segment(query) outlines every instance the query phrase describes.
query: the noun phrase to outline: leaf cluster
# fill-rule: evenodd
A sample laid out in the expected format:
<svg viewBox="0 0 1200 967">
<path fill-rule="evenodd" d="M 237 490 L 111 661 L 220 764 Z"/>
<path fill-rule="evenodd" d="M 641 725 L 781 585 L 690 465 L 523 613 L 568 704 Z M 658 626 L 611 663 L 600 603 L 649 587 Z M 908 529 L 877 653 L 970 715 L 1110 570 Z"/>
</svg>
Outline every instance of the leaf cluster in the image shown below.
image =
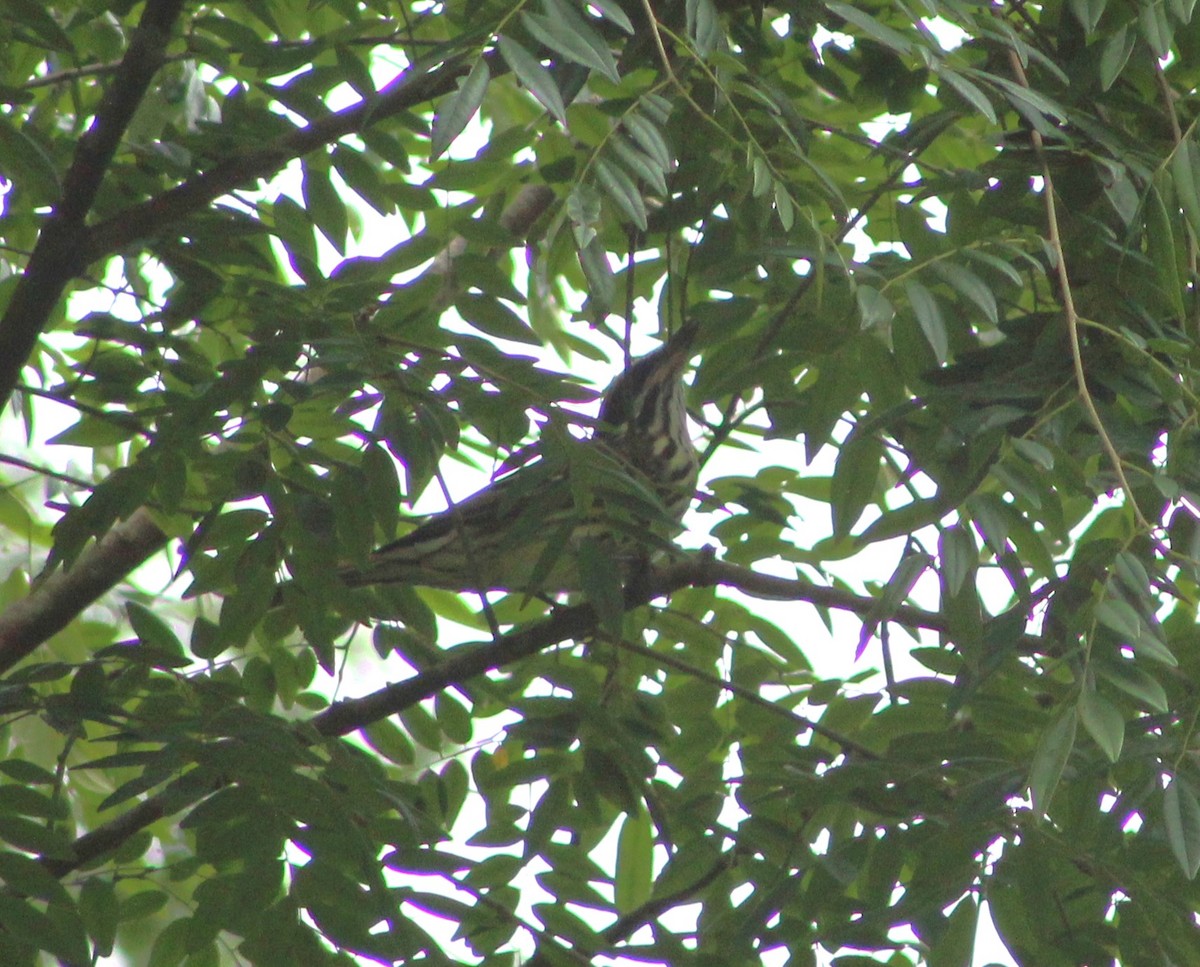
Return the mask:
<svg viewBox="0 0 1200 967">
<path fill-rule="evenodd" d="M 969 964 L 984 906 L 1020 963 L 1154 965 L 1191 962 L 1200 896 L 1200 777 L 1192 748 L 1200 715 L 1197 238 L 1200 234 L 1199 53 L 1191 0 L 1007 4 L 674 0 L 398 2 L 0 3 L 0 400 L 6 402 L 0 497 L 0 958 L 5 963 L 287 964 L 634 961 L 656 963 Z M 406 532 L 460 472 L 483 484 L 541 436 L 542 469 L 567 467 L 581 514 L 600 498 L 645 518 L 645 489 L 588 450 L 590 387 L 685 322 L 699 327 L 688 394 L 706 464 L 685 547 L 620 582 L 590 544 L 581 601 L 473 597 L 419 585 L 348 590 L 338 571 Z M 534 493 L 520 527 L 546 534 Z"/>
</svg>

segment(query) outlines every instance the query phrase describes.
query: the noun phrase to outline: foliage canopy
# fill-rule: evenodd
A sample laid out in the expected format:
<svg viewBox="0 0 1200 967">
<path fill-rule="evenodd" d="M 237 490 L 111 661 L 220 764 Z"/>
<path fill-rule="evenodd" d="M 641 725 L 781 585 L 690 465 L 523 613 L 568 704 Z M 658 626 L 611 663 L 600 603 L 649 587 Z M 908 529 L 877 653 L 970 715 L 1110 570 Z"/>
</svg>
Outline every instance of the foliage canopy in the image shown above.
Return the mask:
<svg viewBox="0 0 1200 967">
<path fill-rule="evenodd" d="M 154 965 L 452 962 L 743 964 L 969 964 L 982 902 L 1020 963 L 1161 965 L 1195 961 L 1200 859 L 1200 634 L 1197 237 L 1200 233 L 1200 41 L 1191 0 L 1012 3 L 681 0 L 61 2 L 0 1 L 0 397 L 5 409 L 0 587 L 0 961 L 89 964 L 114 952 Z M 701 327 L 689 393 L 706 459 L 702 502 L 679 554 L 621 589 L 593 565 L 581 601 L 490 600 L 415 587 L 348 593 L 336 570 L 398 534 L 453 461 L 487 469 L 540 435 L 544 458 L 564 461 L 586 506 L 593 483 L 581 434 L 593 388 L 570 368 L 605 374 L 687 320 Z"/>
</svg>

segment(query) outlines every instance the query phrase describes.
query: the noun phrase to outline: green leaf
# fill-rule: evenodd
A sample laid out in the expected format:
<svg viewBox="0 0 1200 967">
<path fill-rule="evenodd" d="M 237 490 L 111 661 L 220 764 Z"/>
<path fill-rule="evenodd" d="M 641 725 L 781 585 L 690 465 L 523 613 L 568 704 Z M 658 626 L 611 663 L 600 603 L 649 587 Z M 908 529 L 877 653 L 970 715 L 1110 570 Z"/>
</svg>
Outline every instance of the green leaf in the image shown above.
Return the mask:
<svg viewBox="0 0 1200 967">
<path fill-rule="evenodd" d="M 0 784 L 0 811 L 40 818 L 57 820 L 66 819 L 68 814 L 68 804 L 61 798 L 36 789 L 9 783 Z"/>
<path fill-rule="evenodd" d="M 1135 600 L 1149 601 L 1152 585 L 1151 579 L 1145 567 L 1135 554 L 1128 550 L 1123 550 L 1114 557 L 1114 571 L 1120 583 L 1128 594 Z"/>
<path fill-rule="evenodd" d="M 1140 209 L 1142 202 L 1141 193 L 1130 177 L 1128 168 L 1122 164 L 1101 159 L 1098 163 L 1101 183 L 1106 196 L 1126 226 L 1132 225 Z"/>
<path fill-rule="evenodd" d="M 6 177 L 22 185 L 23 189 L 30 192 L 34 203 L 44 205 L 55 202 L 62 191 L 56 168 L 52 160 L 35 140 L 0 116 L 0 169 L 6 173 Z"/>
<path fill-rule="evenodd" d="M 935 524 L 946 515 L 946 502 L 940 497 L 926 497 L 885 511 L 865 527 L 858 537 L 858 546 L 864 546 L 877 541 L 885 541 Z"/>
<path fill-rule="evenodd" d="M 1107 0 L 1070 0 L 1070 8 L 1083 27 L 1087 36 L 1094 34 L 1107 5 Z"/>
<path fill-rule="evenodd" d="M 442 693 L 435 698 L 435 717 L 442 731 L 451 741 L 464 745 L 471 741 L 473 733 L 472 720 L 468 711 L 451 693 Z"/>
<path fill-rule="evenodd" d="M 331 156 L 332 165 L 349 188 L 360 196 L 378 213 L 385 216 L 393 213 L 397 206 L 382 176 L 378 162 L 367 158 L 365 153 L 353 149 L 344 144 L 338 144 L 333 149 Z"/>
<path fill-rule="evenodd" d="M 499 35 L 498 46 L 501 54 L 519 80 L 542 105 L 566 128 L 567 124 L 565 106 L 557 84 L 548 71 L 521 45 L 507 36 Z"/>
<path fill-rule="evenodd" d="M 254 570 L 247 566 L 246 572 L 236 591 L 224 598 L 220 612 L 219 622 L 220 640 L 227 646 L 242 647 L 247 641 L 251 633 L 271 605 L 275 595 L 275 584 L 273 572 L 262 569 Z"/>
<path fill-rule="evenodd" d="M 330 492 L 334 509 L 335 523 L 339 547 L 346 549 L 355 559 L 364 557 L 374 546 L 374 524 L 369 501 L 362 499 L 367 492 L 366 475 L 357 468 L 345 467 L 331 475 Z"/>
<path fill-rule="evenodd" d="M 0 762 L 0 772 L 19 782 L 29 785 L 44 784 L 55 784 L 59 781 L 55 774 L 34 763 L 18 759 L 10 758 Z"/>
<path fill-rule="evenodd" d="M 610 553 L 596 540 L 589 538 L 581 541 L 577 553 L 581 584 L 585 597 L 595 610 L 606 632 L 619 639 L 623 633 L 624 601 L 620 578 L 620 571 Z"/>
<path fill-rule="evenodd" d="M 523 11 L 520 16 L 523 24 L 533 37 L 549 48 L 576 63 L 599 72 L 615 84 L 621 83 L 615 60 L 606 45 L 577 14 L 563 3 L 548 0 L 547 5 L 551 15 L 544 16 Z"/>
<path fill-rule="evenodd" d="M 533 906 L 533 914 L 550 935 L 569 937 L 587 949 L 599 949 L 604 942 L 601 936 L 587 922 L 564 905 L 556 903 L 538 903 Z"/>
<path fill-rule="evenodd" d="M 133 894 L 121 902 L 120 909 L 120 920 L 124 922 L 142 919 L 153 915 L 166 906 L 169 899 L 166 893 L 155 889 L 148 889 Z"/>
<path fill-rule="evenodd" d="M 921 329 L 939 364 L 945 364 L 949 355 L 949 345 L 946 327 L 937 299 L 930 291 L 918 282 L 911 280 L 906 283 L 905 288 L 910 305 L 917 319 Z"/>
<path fill-rule="evenodd" d="M 1187 219 L 1194 232 L 1200 234 L 1200 149 L 1192 138 L 1188 136 L 1179 143 L 1171 160 L 1170 166 L 1175 192 Z"/>
<path fill-rule="evenodd" d="M 347 82 L 361 98 L 369 98 L 375 95 L 376 88 L 365 60 L 346 44 L 336 44 L 335 53 L 338 69 Z"/>
<path fill-rule="evenodd" d="M 20 849 L 52 858 L 64 858 L 72 855 L 71 844 L 64 830 L 58 826 L 49 827 L 43 824 L 17 815 L 7 814 L 0 814 L 0 839 Z"/>
<path fill-rule="evenodd" d="M 1096 610 L 1096 619 L 1116 633 L 1123 639 L 1128 642 L 1136 641 L 1142 636 L 1143 630 L 1142 622 L 1135 609 L 1125 601 L 1109 597 L 1102 601 Z"/>
<path fill-rule="evenodd" d="M 1004 277 L 1014 286 L 1021 286 L 1023 282 L 1021 275 L 1009 262 L 991 253 L 977 250 L 971 250 L 965 253 L 969 259 L 986 266 Z"/>
<path fill-rule="evenodd" d="M 1059 715 L 1043 732 L 1032 760 L 1028 775 L 1034 814 L 1040 819 L 1046 815 L 1052 798 L 1062 777 L 1067 761 L 1074 746 L 1078 720 L 1077 709 L 1072 706 Z"/>
<path fill-rule="evenodd" d="M 990 286 L 971 270 L 959 264 L 944 262 L 937 262 L 934 267 L 935 271 L 966 299 L 976 305 L 987 319 L 994 325 L 1000 320 L 995 296 Z"/>
<path fill-rule="evenodd" d="M 1108 91 L 1124 69 L 1136 43 L 1136 37 L 1127 25 L 1123 25 L 1105 40 L 1100 60 L 1099 69 L 1100 86 L 1103 91 Z"/>
<path fill-rule="evenodd" d="M 70 36 L 63 28 L 45 5 L 37 0 L 5 0 L 6 16 L 12 22 L 33 33 L 41 43 L 51 50 L 55 50 L 74 57 L 78 56 Z"/>
<path fill-rule="evenodd" d="M 190 927 L 191 920 L 185 918 L 175 920 L 169 923 L 157 935 L 152 946 L 147 967 L 177 967 L 182 963 L 188 952 Z"/>
<path fill-rule="evenodd" d="M 32 944 L 36 949 L 46 951 L 68 964 L 88 964 L 91 959 L 83 927 L 72 907 L 59 904 L 49 904 L 44 913 L 26 900 L 15 897 L 6 891 L 0 894 L 0 922 L 4 923 L 5 929 L 19 939 Z"/>
<path fill-rule="evenodd" d="M 8 889 L 26 896 L 48 901 L 52 904 L 70 905 L 72 901 L 65 887 L 43 865 L 33 858 L 10 851 L 2 851 L 0 855 L 0 878 Z"/>
<path fill-rule="evenodd" d="M 1181 24 L 1186 25 L 1190 23 L 1192 18 L 1197 0 L 1168 0 L 1170 7 L 1172 13 Z"/>
<path fill-rule="evenodd" d="M 157 615 L 141 604 L 131 601 L 126 603 L 126 613 L 134 632 L 144 644 L 171 657 L 187 658 L 182 644 L 170 626 Z"/>
<path fill-rule="evenodd" d="M 1152 629 L 1147 628 L 1135 609 L 1125 601 L 1107 596 L 1096 608 L 1096 617 L 1099 622 L 1116 634 L 1133 648 L 1136 653 L 1174 667 L 1178 666 L 1178 661 L 1165 643 L 1161 641 Z"/>
<path fill-rule="evenodd" d="M 1138 701 L 1150 711 L 1161 713 L 1169 711 L 1170 705 L 1165 689 L 1157 680 L 1131 662 L 1123 661 L 1113 665 L 1102 664 L 1096 669 L 1099 675 Z"/>
<path fill-rule="evenodd" d="M 215 941 L 210 941 L 198 949 L 191 949 L 184 961 L 184 967 L 220 967 L 221 961 L 220 949 Z"/>
<path fill-rule="evenodd" d="M 1114 763 L 1120 756 L 1124 738 L 1125 722 L 1123 716 L 1111 703 L 1092 688 L 1084 688 L 1080 695 L 1078 704 L 1079 718 L 1088 732 L 1108 759 Z"/>
<path fill-rule="evenodd" d="M 627 34 L 633 35 L 635 31 L 634 26 L 619 4 L 617 0 L 589 0 L 589 5 L 600 11 L 603 17 L 616 25 Z"/>
<path fill-rule="evenodd" d="M 421 705 L 413 705 L 402 712 L 398 717 L 408 734 L 420 745 L 427 749 L 434 751 L 440 751 L 443 746 L 443 734 L 435 719 Z"/>
<path fill-rule="evenodd" d="M 593 168 L 598 183 L 612 202 L 640 229 L 644 231 L 648 228 L 648 217 L 643 199 L 635 184 L 624 171 L 604 158 L 598 158 Z"/>
<path fill-rule="evenodd" d="M 471 293 L 463 293 L 455 300 L 455 307 L 466 321 L 475 328 L 489 335 L 512 340 L 529 345 L 541 345 L 541 341 L 529 326 L 511 309 L 499 300 L 491 296 Z"/>
<path fill-rule="evenodd" d="M 1182 324 L 1185 318 L 1184 292 L 1180 270 L 1181 258 L 1175 233 L 1174 220 L 1170 215 L 1159 187 L 1160 177 L 1156 176 L 1155 182 L 1149 186 L 1145 210 L 1145 234 L 1149 260 L 1157 274 L 1161 290 L 1177 321 Z"/>
<path fill-rule="evenodd" d="M 979 551 L 972 533 L 969 528 L 956 524 L 945 529 L 939 536 L 938 555 L 947 595 L 952 598 L 958 595 L 966 582 L 977 569 L 979 560 Z"/>
<path fill-rule="evenodd" d="M 279 194 L 271 207 L 275 231 L 284 247 L 291 267 L 304 281 L 315 284 L 323 278 L 318 265 L 316 242 L 312 228 L 312 220 L 306 211 L 287 195 Z"/>
<path fill-rule="evenodd" d="M 1040 470 L 1049 471 L 1054 469 L 1055 461 L 1053 452 L 1037 441 L 1022 437 L 1012 438 L 1012 445 L 1014 450 Z"/>
<path fill-rule="evenodd" d="M 971 81 L 954 70 L 942 65 L 938 71 L 939 78 L 944 81 L 961 97 L 980 112 L 989 123 L 998 124 L 998 119 L 991 101 L 983 91 Z"/>
<path fill-rule="evenodd" d="M 594 317 L 605 318 L 611 310 L 616 294 L 616 279 L 608 260 L 607 253 L 598 238 L 593 237 L 586 246 L 579 249 L 579 260 L 586 280 L 590 308 Z"/>
<path fill-rule="evenodd" d="M 872 329 L 889 325 L 894 317 L 895 311 L 889 300 L 877 289 L 869 285 L 859 284 L 855 289 L 855 297 L 858 305 L 861 325 L 862 329 Z"/>
<path fill-rule="evenodd" d="M 480 58 L 466 77 L 460 82 L 456 92 L 442 101 L 435 115 L 431 134 L 430 159 L 434 160 L 442 155 L 466 127 L 481 105 L 491 79 L 490 71 L 485 60 Z"/>
<path fill-rule="evenodd" d="M 1195 878 L 1200 868 L 1200 803 L 1190 783 L 1176 773 L 1163 793 L 1163 807 L 1165 832 L 1173 854 L 1185 876 L 1190 880 Z"/>
<path fill-rule="evenodd" d="M 82 416 L 77 423 L 51 438 L 47 443 L 52 446 L 63 445 L 91 448 L 110 446 L 126 442 L 136 435 L 138 428 L 134 421 L 114 415 L 112 419 L 89 416 Z"/>
<path fill-rule="evenodd" d="M 579 249 L 585 249 L 591 244 L 597 233 L 596 226 L 600 221 L 602 213 L 602 195 L 592 185 L 581 182 L 573 186 L 566 200 L 566 211 L 572 222 L 574 238 Z"/>
<path fill-rule="evenodd" d="M 838 454 L 831 486 L 831 508 L 834 537 L 845 537 L 849 534 L 874 495 L 883 453 L 881 443 L 868 433 L 852 433 Z"/>
<path fill-rule="evenodd" d="M 779 218 L 781 228 L 786 232 L 790 232 L 794 224 L 796 206 L 784 182 L 777 181 L 774 185 L 774 193 L 775 209 Z"/>
<path fill-rule="evenodd" d="M 367 447 L 363 455 L 362 468 L 366 481 L 366 495 L 368 504 L 384 535 L 394 534 L 399 520 L 400 488 L 399 476 L 393 459 L 382 446 L 374 444 Z"/>
<path fill-rule="evenodd" d="M 302 191 L 306 209 L 320 231 L 339 254 L 344 255 L 349 228 L 349 221 L 346 204 L 331 182 L 328 158 L 323 154 L 302 160 Z"/>
<path fill-rule="evenodd" d="M 622 124 L 641 149 L 652 158 L 662 172 L 669 171 L 672 161 L 672 153 L 658 125 L 633 111 L 622 119 Z"/>
<path fill-rule="evenodd" d="M 1040 129 L 1045 125 L 1044 119 L 1048 118 L 1060 123 L 1066 122 L 1068 118 L 1065 108 L 1046 95 L 1030 87 L 1026 87 L 998 74 L 985 74 L 981 72 L 972 72 L 985 77 L 992 83 L 1000 87 L 1017 110 L 1033 124 Z M 1053 128 L 1046 125 L 1048 133 L 1053 133 Z"/>
<path fill-rule="evenodd" d="M 639 908 L 650 898 L 653 880 L 653 827 L 649 814 L 643 810 L 635 814 L 625 816 L 618 839 L 614 881 L 616 910 L 622 914 L 627 914 Z"/>
<path fill-rule="evenodd" d="M 120 910 L 120 906 L 113 884 L 109 879 L 96 875 L 92 875 L 83 881 L 79 897 L 79 913 L 88 934 L 92 940 L 98 954 L 105 957 L 109 956 L 113 951 Z"/>
<path fill-rule="evenodd" d="M 887 584 L 868 614 L 862 625 L 855 654 L 856 661 L 861 658 L 871 638 L 876 632 L 880 624 L 887 622 L 897 609 L 906 599 L 919 578 L 931 564 L 931 559 L 927 554 L 920 552 L 905 554 L 899 562 Z"/>
<path fill-rule="evenodd" d="M 842 17 L 849 23 L 858 27 L 871 38 L 902 55 L 911 54 L 913 43 L 901 33 L 881 23 L 867 13 L 849 4 L 833 0 L 827 0 L 825 6 L 830 12 Z"/>
<path fill-rule="evenodd" d="M 619 133 L 614 133 L 609 140 L 608 147 L 611 152 L 633 177 L 644 179 L 659 195 L 665 195 L 667 190 L 664 170 L 651 158 L 636 148 Z"/>
<path fill-rule="evenodd" d="M 974 959 L 978 922 L 979 908 L 973 897 L 967 896 L 957 904 L 948 918 L 945 929 L 935 942 L 929 954 L 928 967 L 970 967 Z"/>
<path fill-rule="evenodd" d="M 723 38 L 720 19 L 711 0 L 686 0 L 685 7 L 687 33 L 693 38 L 698 54 L 703 58 L 721 47 Z"/>
<path fill-rule="evenodd" d="M 1139 5 L 1138 23 L 1141 33 L 1156 58 L 1160 60 L 1166 58 L 1170 53 L 1173 34 L 1164 3 L 1156 1 Z"/>
</svg>

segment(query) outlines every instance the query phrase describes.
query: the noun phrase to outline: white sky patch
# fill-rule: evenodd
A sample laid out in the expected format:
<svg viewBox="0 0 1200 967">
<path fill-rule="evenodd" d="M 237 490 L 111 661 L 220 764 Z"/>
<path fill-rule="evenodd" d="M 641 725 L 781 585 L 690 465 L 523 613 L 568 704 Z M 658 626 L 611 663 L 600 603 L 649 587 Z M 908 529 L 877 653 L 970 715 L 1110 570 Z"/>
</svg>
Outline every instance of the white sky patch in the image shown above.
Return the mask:
<svg viewBox="0 0 1200 967">
<path fill-rule="evenodd" d="M 919 22 L 924 27 L 936 38 L 943 51 L 949 52 L 955 50 L 969 39 L 969 35 L 956 25 L 938 17 L 933 18 L 921 18 Z"/>
</svg>

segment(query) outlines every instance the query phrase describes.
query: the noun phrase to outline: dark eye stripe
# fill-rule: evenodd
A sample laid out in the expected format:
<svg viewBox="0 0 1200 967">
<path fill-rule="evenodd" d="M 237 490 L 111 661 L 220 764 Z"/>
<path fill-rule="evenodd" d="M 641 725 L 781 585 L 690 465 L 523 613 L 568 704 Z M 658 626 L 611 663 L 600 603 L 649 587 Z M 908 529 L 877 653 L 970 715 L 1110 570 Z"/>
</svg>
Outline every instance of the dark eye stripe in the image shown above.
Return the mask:
<svg viewBox="0 0 1200 967">
<path fill-rule="evenodd" d="M 657 422 L 659 415 L 659 398 L 661 394 L 661 384 L 655 384 L 648 389 L 643 400 L 638 408 L 637 421 L 639 428 L 643 430 L 648 430 Z"/>
</svg>

